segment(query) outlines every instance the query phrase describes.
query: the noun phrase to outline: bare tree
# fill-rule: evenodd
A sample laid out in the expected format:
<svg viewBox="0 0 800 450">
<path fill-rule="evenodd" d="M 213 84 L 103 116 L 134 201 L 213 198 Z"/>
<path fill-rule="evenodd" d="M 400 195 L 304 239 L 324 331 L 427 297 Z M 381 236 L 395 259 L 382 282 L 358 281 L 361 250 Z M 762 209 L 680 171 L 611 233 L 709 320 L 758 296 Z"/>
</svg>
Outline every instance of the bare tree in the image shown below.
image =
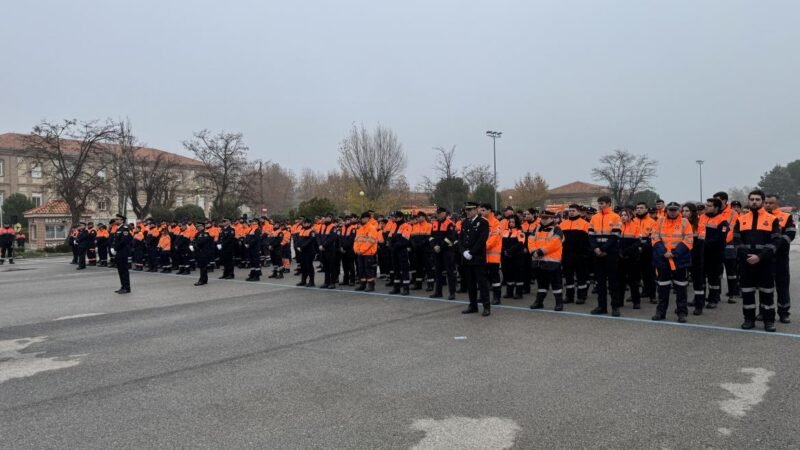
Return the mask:
<svg viewBox="0 0 800 450">
<path fill-rule="evenodd" d="M 600 157 L 600 165 L 592 170 L 593 179 L 605 182 L 612 198 L 617 205 L 626 205 L 635 194 L 639 191 L 652 188 L 650 182 L 655 175 L 658 162 L 645 155 L 634 155 L 626 150 L 618 149 L 611 153 Z"/>
<path fill-rule="evenodd" d="M 212 203 L 214 211 L 225 211 L 227 206 L 237 206 L 239 190 L 241 185 L 243 172 L 246 167 L 246 156 L 249 148 L 243 141 L 243 135 L 239 133 L 220 132 L 215 135 L 205 129 L 193 134 L 193 139 L 183 142 L 184 147 L 195 155 L 196 159 L 202 162 L 205 170 L 198 175 L 201 180 L 206 181 L 213 190 L 214 199 Z"/>
<path fill-rule="evenodd" d="M 118 138 L 119 150 L 115 156 L 117 160 L 115 166 L 117 173 L 117 181 L 126 200 L 130 200 L 131 207 L 138 219 L 147 217 L 154 206 L 164 207 L 171 206 L 172 200 L 179 183 L 178 171 L 179 163 L 172 155 L 143 147 L 134 135 L 129 121 L 120 121 L 118 125 Z"/>
<path fill-rule="evenodd" d="M 488 165 L 468 166 L 462 170 L 464 180 L 466 181 L 472 193 L 479 186 L 485 185 L 494 186 L 494 174 L 491 166 L 487 164 Z"/>
<path fill-rule="evenodd" d="M 293 173 L 276 163 L 258 160 L 249 164 L 243 179 L 241 197 L 252 209 L 257 210 L 266 207 L 273 214 L 286 214 L 291 207 L 293 199 L 292 197 L 296 183 Z"/>
<path fill-rule="evenodd" d="M 393 131 L 378 125 L 371 135 L 363 125 L 359 128 L 354 125 L 347 136 L 341 141 L 339 163 L 343 172 L 357 180 L 366 197 L 370 200 L 377 200 L 388 191 L 396 177 L 400 175 L 406 166 L 406 157 L 401 145 Z"/>
<path fill-rule="evenodd" d="M 454 166 L 454 161 L 456 146 L 454 145 L 448 150 L 443 147 L 433 147 L 438 152 L 436 161 L 434 168 L 440 179 L 451 179 L 457 176 L 457 171 Z"/>
<path fill-rule="evenodd" d="M 528 171 L 524 176 L 517 181 L 513 190 L 513 203 L 522 207 L 544 207 L 548 194 L 548 184 L 544 178 L 539 174 L 532 175 Z"/>
<path fill-rule="evenodd" d="M 110 153 L 104 145 L 116 139 L 118 130 L 114 123 L 107 121 L 101 124 L 95 121 L 85 122 L 70 119 L 59 123 L 43 121 L 33 128 L 32 132 L 27 138 L 26 147 L 32 154 L 33 161 L 49 173 L 47 187 L 65 201 L 70 209 L 72 222 L 77 223 L 85 209 L 89 200 L 95 198 L 99 192 L 103 192 L 108 184 L 106 171 L 111 161 Z"/>
</svg>

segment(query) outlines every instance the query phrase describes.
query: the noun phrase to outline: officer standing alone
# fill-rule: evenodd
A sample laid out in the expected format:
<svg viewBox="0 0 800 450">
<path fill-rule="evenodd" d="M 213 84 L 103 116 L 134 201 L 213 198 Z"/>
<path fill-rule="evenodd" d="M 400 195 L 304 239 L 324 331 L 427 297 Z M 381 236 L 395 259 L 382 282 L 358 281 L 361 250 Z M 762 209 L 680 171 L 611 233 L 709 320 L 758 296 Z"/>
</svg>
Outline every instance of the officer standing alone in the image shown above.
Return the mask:
<svg viewBox="0 0 800 450">
<path fill-rule="evenodd" d="M 121 215 L 117 215 L 118 228 L 114 236 L 114 244 L 111 250 L 112 254 L 116 257 L 118 274 L 120 279 L 121 288 L 115 292 L 119 294 L 127 294 L 131 292 L 128 261 L 132 245 L 132 236 L 127 226 L 125 217 Z"/>
</svg>

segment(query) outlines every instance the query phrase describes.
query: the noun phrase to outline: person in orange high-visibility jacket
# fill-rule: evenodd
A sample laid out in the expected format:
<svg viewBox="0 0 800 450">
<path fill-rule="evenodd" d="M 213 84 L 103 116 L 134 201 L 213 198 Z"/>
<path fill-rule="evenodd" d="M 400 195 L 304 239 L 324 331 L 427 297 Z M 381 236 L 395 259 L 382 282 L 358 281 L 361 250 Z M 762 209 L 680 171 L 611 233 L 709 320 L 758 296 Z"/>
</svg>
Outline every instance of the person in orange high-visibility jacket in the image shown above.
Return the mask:
<svg viewBox="0 0 800 450">
<path fill-rule="evenodd" d="M 383 234 L 384 244 L 379 246 L 378 255 L 379 264 L 381 275 L 386 275 L 386 287 L 393 287 L 394 283 L 394 277 L 395 269 L 390 245 L 390 239 L 396 230 L 397 226 L 396 222 L 390 218 L 384 218 L 382 222 L 381 233 Z"/>
<path fill-rule="evenodd" d="M 588 232 L 589 224 L 581 215 L 582 206 L 572 203 L 568 208 L 568 217 L 559 224 L 564 236 L 562 267 L 566 284 L 564 287 L 566 292 L 565 303 L 573 303 L 582 304 L 586 302 L 588 293 L 589 270 L 592 258 Z"/>
<path fill-rule="evenodd" d="M 356 230 L 353 248 L 354 253 L 356 256 L 356 263 L 357 275 L 359 279 L 359 286 L 354 290 L 361 291 L 371 292 L 375 290 L 376 265 L 377 263 L 376 256 L 378 251 L 379 245 L 383 243 L 383 236 L 373 224 L 370 213 L 366 212 L 360 216 L 360 225 Z"/>
<path fill-rule="evenodd" d="M 525 234 L 529 235 L 539 226 L 540 222 L 538 216 L 539 212 L 539 208 L 530 208 L 523 211 L 521 223 L 520 227 Z M 527 264 L 522 269 L 523 294 L 531 294 L 531 285 L 535 278 L 531 264 Z M 524 246 L 523 250 L 527 258 L 530 257 L 526 246 Z M 587 271 L 587 280 L 588 278 L 588 269 Z"/>
<path fill-rule="evenodd" d="M 657 303 L 656 296 L 655 270 L 652 264 L 652 254 L 651 233 L 657 222 L 648 214 L 648 205 L 644 202 L 638 202 L 635 208 L 635 216 L 633 220 L 639 227 L 641 232 L 640 263 L 640 276 L 642 283 L 641 297 L 645 298 L 651 303 Z"/>
<path fill-rule="evenodd" d="M 607 196 L 602 196 L 597 199 L 598 207 L 598 212 L 591 216 L 588 229 L 590 245 L 594 254 L 594 272 L 596 284 L 598 305 L 590 314 L 607 314 L 607 298 L 610 292 L 612 311 L 612 315 L 616 317 L 620 315 L 620 308 L 622 304 L 622 294 L 619 288 L 618 266 L 619 250 L 619 240 L 621 233 L 621 217 L 612 210 L 611 198 Z"/>
<path fill-rule="evenodd" d="M 157 245 L 158 249 L 161 268 L 161 273 L 171 273 L 171 266 L 170 255 L 172 247 L 171 238 L 168 228 L 163 228 L 162 227 Z"/>
<path fill-rule="evenodd" d="M 535 301 L 529 308 L 534 309 L 542 309 L 549 288 L 555 296 L 555 311 L 563 311 L 563 297 L 561 267 L 563 252 L 563 242 L 564 238 L 562 230 L 555 223 L 555 212 L 544 210 L 540 216 L 540 225 L 527 237 L 527 247 L 536 267 L 536 278 L 537 292 Z"/>
<path fill-rule="evenodd" d="M 99 263 L 98 263 L 100 267 L 107 267 L 108 265 L 109 242 L 110 234 L 108 230 L 106 224 L 99 224 L 96 236 L 97 248 Z"/>
<path fill-rule="evenodd" d="M 413 282 L 413 289 L 418 290 L 422 288 L 423 280 L 427 285 L 425 290 L 429 292 L 433 291 L 433 271 L 431 265 L 431 251 L 430 240 L 432 229 L 432 224 L 427 220 L 427 216 L 424 212 L 420 211 L 417 215 L 412 225 L 411 246 L 412 250 L 411 254 L 412 262 L 411 274 Z"/>
<path fill-rule="evenodd" d="M 666 318 L 670 293 L 674 285 L 676 293 L 676 310 L 679 323 L 685 323 L 688 313 L 687 297 L 688 275 L 688 269 L 691 265 L 691 251 L 693 244 L 693 231 L 690 223 L 680 215 L 680 205 L 676 202 L 671 202 L 667 205 L 665 217 L 660 218 L 652 234 L 653 260 L 657 273 L 658 294 L 659 300 L 655 314 L 651 320 L 662 320 Z"/>
<path fill-rule="evenodd" d="M 622 221 L 619 251 L 619 262 L 620 286 L 619 288 L 623 293 L 628 286 L 631 292 L 631 300 L 633 304 L 633 309 L 641 309 L 641 300 L 639 286 L 641 273 L 640 268 L 641 239 L 642 231 L 639 223 L 633 220 L 634 215 L 633 210 L 629 208 L 625 208 L 619 213 Z"/>
<path fill-rule="evenodd" d="M 506 218 L 506 228 L 501 230 L 502 244 L 501 266 L 503 277 L 503 283 L 506 287 L 506 292 L 503 298 L 510 299 L 521 299 L 523 294 L 523 268 L 530 265 L 529 254 L 523 248 L 525 243 L 526 233 L 520 228 L 521 222 L 520 218 L 515 215 Z"/>
<path fill-rule="evenodd" d="M 688 305 L 694 307 L 693 315 L 701 315 L 706 303 L 706 289 L 704 273 L 704 252 L 706 233 L 706 222 L 701 220 L 700 216 L 705 208 L 705 204 L 698 205 L 692 202 L 688 202 L 681 206 L 681 216 L 687 220 L 693 229 L 693 239 L 691 253 L 691 264 L 689 268 L 689 277 L 692 281 L 693 295 L 689 297 Z"/>
<path fill-rule="evenodd" d="M 273 273 L 267 278 L 280 279 L 284 278 L 284 270 L 283 259 L 284 249 L 289 246 L 291 239 L 291 235 L 288 229 L 284 227 L 271 227 L 272 231 L 270 235 L 267 237 L 268 241 L 267 249 L 270 255 L 270 260 L 273 267 Z M 261 227 L 263 231 L 265 228 Z"/>
<path fill-rule="evenodd" d="M 723 262 L 726 276 L 728 289 L 727 293 L 728 303 L 732 304 L 736 303 L 735 298 L 740 296 L 739 277 L 739 271 L 737 265 L 737 254 L 733 242 L 733 228 L 738 218 L 738 213 L 728 202 L 729 198 L 727 193 L 722 191 L 714 194 L 713 198 L 719 199 L 723 205 L 720 213 L 726 222 L 730 225 L 729 230 L 726 236 L 726 245 L 724 251 L 724 258 Z"/>
<path fill-rule="evenodd" d="M 502 285 L 500 271 L 501 256 L 502 250 L 502 238 L 499 220 L 495 216 L 491 204 L 487 203 L 480 204 L 479 213 L 489 222 L 489 236 L 486 243 L 486 249 L 487 277 L 492 293 L 492 299 L 491 303 L 495 305 L 500 304 L 501 299 Z"/>
<path fill-rule="evenodd" d="M 447 284 L 449 293 L 448 300 L 455 300 L 456 284 L 456 277 L 455 264 L 458 239 L 457 226 L 449 216 L 447 209 L 439 207 L 436 212 L 436 218 L 432 223 L 430 242 L 434 264 L 434 270 L 435 288 L 434 293 L 430 295 L 430 298 L 439 298 L 443 297 L 443 286 Z"/>
<path fill-rule="evenodd" d="M 777 248 L 775 255 L 775 285 L 777 300 L 777 312 L 781 323 L 790 323 L 790 313 L 791 301 L 789 288 L 790 284 L 789 257 L 791 242 L 796 238 L 796 225 L 790 212 L 782 211 L 779 204 L 780 200 L 779 196 L 775 194 L 767 194 L 764 205 L 767 212 L 775 216 L 778 221 L 781 232 L 781 240 Z"/>
<path fill-rule="evenodd" d="M 390 294 L 409 295 L 410 281 L 410 274 L 409 253 L 411 246 L 410 242 L 412 230 L 412 226 L 405 221 L 405 214 L 401 211 L 397 211 L 393 214 L 393 218 L 396 225 L 394 232 L 389 236 L 389 245 L 391 249 L 394 273 L 393 288 Z"/>
<path fill-rule="evenodd" d="M 726 242 L 730 226 L 722 212 L 723 202 L 717 198 L 708 198 L 706 202 L 703 214 L 699 217 L 698 224 L 702 228 L 704 233 L 703 256 L 703 277 L 708 287 L 707 308 L 712 309 L 716 308 L 721 299 L 721 280 Z M 695 309 L 698 306 L 696 302 Z"/>
</svg>

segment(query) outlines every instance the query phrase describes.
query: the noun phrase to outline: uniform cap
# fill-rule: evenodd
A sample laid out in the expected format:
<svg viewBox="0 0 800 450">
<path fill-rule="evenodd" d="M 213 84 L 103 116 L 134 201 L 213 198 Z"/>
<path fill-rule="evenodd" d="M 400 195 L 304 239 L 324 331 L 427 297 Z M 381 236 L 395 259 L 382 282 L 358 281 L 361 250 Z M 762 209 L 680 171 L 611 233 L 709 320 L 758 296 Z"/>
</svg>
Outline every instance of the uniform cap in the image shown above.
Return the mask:
<svg viewBox="0 0 800 450">
<path fill-rule="evenodd" d="M 681 206 L 680 205 L 679 203 L 672 201 L 674 202 L 669 202 L 666 207 L 666 209 L 677 209 L 679 210 Z"/>
<path fill-rule="evenodd" d="M 465 202 L 464 205 L 464 210 L 469 210 L 474 209 L 478 207 L 478 204 L 474 202 Z"/>
<path fill-rule="evenodd" d="M 436 212 L 437 214 L 442 213 L 448 213 L 448 210 L 446 208 L 440 207 L 436 209 Z"/>
</svg>

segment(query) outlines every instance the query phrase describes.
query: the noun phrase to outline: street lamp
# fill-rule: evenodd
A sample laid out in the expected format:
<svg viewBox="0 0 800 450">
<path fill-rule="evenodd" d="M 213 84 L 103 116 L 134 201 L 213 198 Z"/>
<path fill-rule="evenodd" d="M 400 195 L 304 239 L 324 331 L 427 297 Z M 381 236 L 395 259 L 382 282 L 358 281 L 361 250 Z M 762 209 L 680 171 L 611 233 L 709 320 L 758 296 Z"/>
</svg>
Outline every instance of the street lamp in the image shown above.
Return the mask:
<svg viewBox="0 0 800 450">
<path fill-rule="evenodd" d="M 365 194 L 363 190 L 359 192 L 359 196 L 361 197 L 361 205 L 362 213 L 363 213 L 365 208 L 364 207 L 364 198 Z"/>
<path fill-rule="evenodd" d="M 494 191 L 494 208 L 496 212 L 498 205 L 497 182 L 496 157 L 496 139 L 502 137 L 502 132 L 498 131 L 488 130 L 485 134 L 492 139 L 493 143 L 493 159 L 494 173 L 493 177 Z"/>
<path fill-rule="evenodd" d="M 702 202 L 704 201 L 703 194 L 702 173 L 702 164 L 705 162 L 702 160 L 696 160 L 697 165 L 698 163 L 699 171 L 699 179 L 700 195 L 700 199 L 698 199 Z"/>
</svg>

